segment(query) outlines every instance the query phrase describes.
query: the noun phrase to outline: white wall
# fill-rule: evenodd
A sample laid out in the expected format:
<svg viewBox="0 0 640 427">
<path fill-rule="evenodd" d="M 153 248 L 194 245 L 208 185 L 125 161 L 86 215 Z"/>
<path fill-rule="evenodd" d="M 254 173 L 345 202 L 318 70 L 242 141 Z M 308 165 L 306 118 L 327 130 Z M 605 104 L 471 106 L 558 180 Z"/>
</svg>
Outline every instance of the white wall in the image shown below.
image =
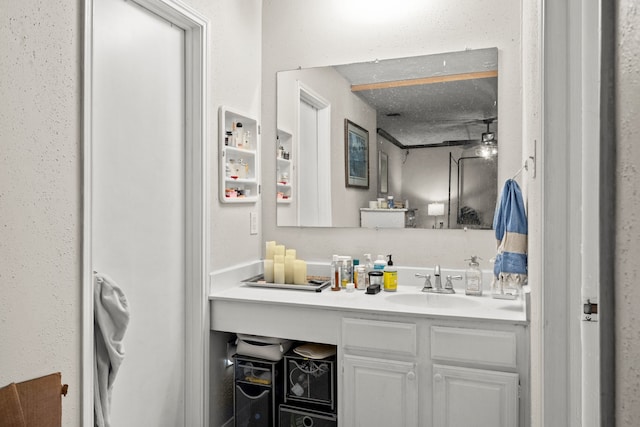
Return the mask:
<svg viewBox="0 0 640 427">
<path fill-rule="evenodd" d="M 262 30 L 261 23 L 261 0 L 247 0 L 242 2 L 231 0 L 187 0 L 188 3 L 211 20 L 210 85 L 209 94 L 211 102 L 210 107 L 211 198 L 211 270 L 217 270 L 235 264 L 257 259 L 261 257 L 261 246 L 262 236 L 261 229 L 257 235 L 250 235 L 250 213 L 255 212 L 259 215 L 261 211 L 261 203 L 251 204 L 220 204 L 218 193 L 218 112 L 221 105 L 243 112 L 260 120 L 261 106 L 261 50 L 260 39 Z M 272 137 L 263 135 L 261 140 L 263 150 L 267 139 Z"/>
<path fill-rule="evenodd" d="M 275 213 L 275 163 L 274 158 L 275 122 L 275 76 L 277 71 L 305 67 L 321 66 L 477 48 L 495 47 L 499 49 L 499 132 L 501 141 L 512 143 L 508 150 L 501 151 L 501 166 L 498 177 L 499 183 L 514 174 L 521 166 L 522 103 L 521 2 L 502 0 L 487 3 L 468 0 L 445 2 L 405 1 L 401 7 L 392 2 L 351 1 L 331 0 L 320 2 L 308 0 L 281 0 L 264 2 L 263 10 L 263 126 L 265 145 L 263 156 L 264 187 L 263 198 L 263 219 L 264 235 L 267 240 L 277 240 L 297 248 L 301 258 L 326 261 L 335 250 L 347 254 L 358 255 L 366 252 L 393 253 L 398 265 L 432 266 L 435 262 L 451 268 L 466 266 L 460 249 L 477 254 L 487 260 L 495 254 L 495 244 L 492 231 L 391 230 L 333 229 L 299 229 L 276 227 Z"/>
<path fill-rule="evenodd" d="M 640 354 L 640 337 L 638 333 L 640 294 L 638 287 L 640 243 L 640 226 L 637 219 L 640 206 L 640 195 L 637 190 L 640 186 L 640 147 L 638 143 L 640 136 L 640 123 L 637 119 L 640 113 L 640 61 L 637 53 L 640 49 L 640 36 L 637 29 L 640 24 L 640 16 L 637 3 L 633 0 L 620 0 L 618 8 L 617 43 L 618 47 L 617 80 L 617 97 L 618 161 L 616 234 L 616 292 L 616 422 L 619 427 L 630 427 L 638 425 L 640 418 L 640 374 L 638 370 L 638 354 Z M 610 286 L 612 283 L 603 283 L 602 286 Z"/>
<path fill-rule="evenodd" d="M 81 2 L 68 0 L 57 2 L 24 2 L 1 0 L 0 5 L 0 38 L 2 45 L 0 54 L 0 184 L 0 386 L 60 371 L 64 382 L 69 384 L 69 395 L 63 399 L 63 426 L 79 425 L 81 385 L 80 371 L 81 267 L 81 78 L 80 60 L 81 32 Z"/>
</svg>

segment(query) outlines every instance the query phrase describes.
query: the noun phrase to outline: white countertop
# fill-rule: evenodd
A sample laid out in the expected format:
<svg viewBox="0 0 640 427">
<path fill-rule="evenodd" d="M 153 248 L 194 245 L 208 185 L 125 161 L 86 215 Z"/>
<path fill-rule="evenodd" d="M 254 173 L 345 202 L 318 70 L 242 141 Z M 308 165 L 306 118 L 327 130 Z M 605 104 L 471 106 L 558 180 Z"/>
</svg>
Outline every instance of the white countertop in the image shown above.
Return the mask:
<svg viewBox="0 0 640 427">
<path fill-rule="evenodd" d="M 464 295 L 464 291 L 451 295 L 424 293 L 420 291 L 421 286 L 398 286 L 397 292 L 381 292 L 374 295 L 365 294 L 364 290 L 345 291 L 332 291 L 327 287 L 321 292 L 264 288 L 238 284 L 219 291 L 211 292 L 210 301 L 244 303 L 249 305 L 262 304 L 279 306 L 283 309 L 290 307 L 350 312 L 384 313 L 390 315 L 476 319 L 481 319 L 514 323 L 527 323 L 524 302 L 496 299 L 488 295 L 477 297 Z M 404 299 L 400 303 L 397 299 Z"/>
</svg>

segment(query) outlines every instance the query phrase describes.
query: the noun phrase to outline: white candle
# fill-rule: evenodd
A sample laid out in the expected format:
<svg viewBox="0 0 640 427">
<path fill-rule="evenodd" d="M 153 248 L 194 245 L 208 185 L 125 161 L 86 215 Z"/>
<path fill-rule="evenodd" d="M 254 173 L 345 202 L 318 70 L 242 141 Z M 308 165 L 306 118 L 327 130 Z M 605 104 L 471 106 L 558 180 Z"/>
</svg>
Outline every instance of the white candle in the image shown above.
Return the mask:
<svg viewBox="0 0 640 427">
<path fill-rule="evenodd" d="M 295 260 L 294 265 L 294 284 L 307 284 L 307 269 L 306 262 L 302 260 Z"/>
<path fill-rule="evenodd" d="M 294 284 L 293 280 L 294 266 L 295 258 L 290 255 L 286 255 L 284 260 L 285 282 L 283 283 L 290 284 Z"/>
<path fill-rule="evenodd" d="M 285 282 L 285 275 L 284 264 L 280 263 L 276 263 L 275 265 L 274 263 L 274 283 L 284 284 Z"/>
<path fill-rule="evenodd" d="M 296 250 L 294 249 L 286 249 L 285 256 L 292 256 L 294 260 L 295 258 L 296 260 Z"/>
<path fill-rule="evenodd" d="M 276 242 L 274 241 L 268 241 L 266 242 L 265 259 L 273 260 L 274 252 L 275 252 Z"/>
<path fill-rule="evenodd" d="M 285 256 L 283 255 L 274 255 L 274 265 L 277 264 L 284 264 L 285 258 Z"/>
<path fill-rule="evenodd" d="M 280 255 L 285 256 L 285 246 L 283 245 L 276 245 L 275 248 L 274 254 L 276 255 Z"/>
<path fill-rule="evenodd" d="M 264 280 L 268 283 L 273 283 L 274 281 L 274 263 L 273 259 L 266 259 L 263 261 L 264 271 Z"/>
</svg>

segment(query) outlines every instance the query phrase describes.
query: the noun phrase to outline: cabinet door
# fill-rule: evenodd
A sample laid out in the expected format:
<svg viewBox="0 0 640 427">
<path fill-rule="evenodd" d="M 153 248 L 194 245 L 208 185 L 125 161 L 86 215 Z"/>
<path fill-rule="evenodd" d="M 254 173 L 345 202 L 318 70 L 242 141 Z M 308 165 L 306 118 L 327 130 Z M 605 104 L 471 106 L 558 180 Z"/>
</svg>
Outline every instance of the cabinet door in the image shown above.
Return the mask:
<svg viewBox="0 0 640 427">
<path fill-rule="evenodd" d="M 343 365 L 344 369 L 343 384 L 343 426 L 348 427 L 363 427 L 380 426 L 413 427 L 418 425 L 418 384 L 414 363 L 345 355 Z"/>
<path fill-rule="evenodd" d="M 433 411 L 434 427 L 482 427 L 486 426 L 499 427 L 512 427 L 518 425 L 518 374 L 484 370 L 438 365 L 433 365 Z"/>
</svg>

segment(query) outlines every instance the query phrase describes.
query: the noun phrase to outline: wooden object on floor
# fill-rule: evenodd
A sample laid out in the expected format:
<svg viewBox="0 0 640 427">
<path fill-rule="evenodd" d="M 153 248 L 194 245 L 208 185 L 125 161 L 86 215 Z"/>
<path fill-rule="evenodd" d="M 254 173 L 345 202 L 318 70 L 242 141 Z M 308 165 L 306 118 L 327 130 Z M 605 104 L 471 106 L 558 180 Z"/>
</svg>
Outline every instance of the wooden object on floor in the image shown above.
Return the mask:
<svg viewBox="0 0 640 427">
<path fill-rule="evenodd" d="M 61 385 L 61 373 L 56 373 L 18 383 L 12 383 L 0 390 L 0 427 L 60 427 L 62 417 L 61 396 L 67 393 L 67 385 Z"/>
</svg>

